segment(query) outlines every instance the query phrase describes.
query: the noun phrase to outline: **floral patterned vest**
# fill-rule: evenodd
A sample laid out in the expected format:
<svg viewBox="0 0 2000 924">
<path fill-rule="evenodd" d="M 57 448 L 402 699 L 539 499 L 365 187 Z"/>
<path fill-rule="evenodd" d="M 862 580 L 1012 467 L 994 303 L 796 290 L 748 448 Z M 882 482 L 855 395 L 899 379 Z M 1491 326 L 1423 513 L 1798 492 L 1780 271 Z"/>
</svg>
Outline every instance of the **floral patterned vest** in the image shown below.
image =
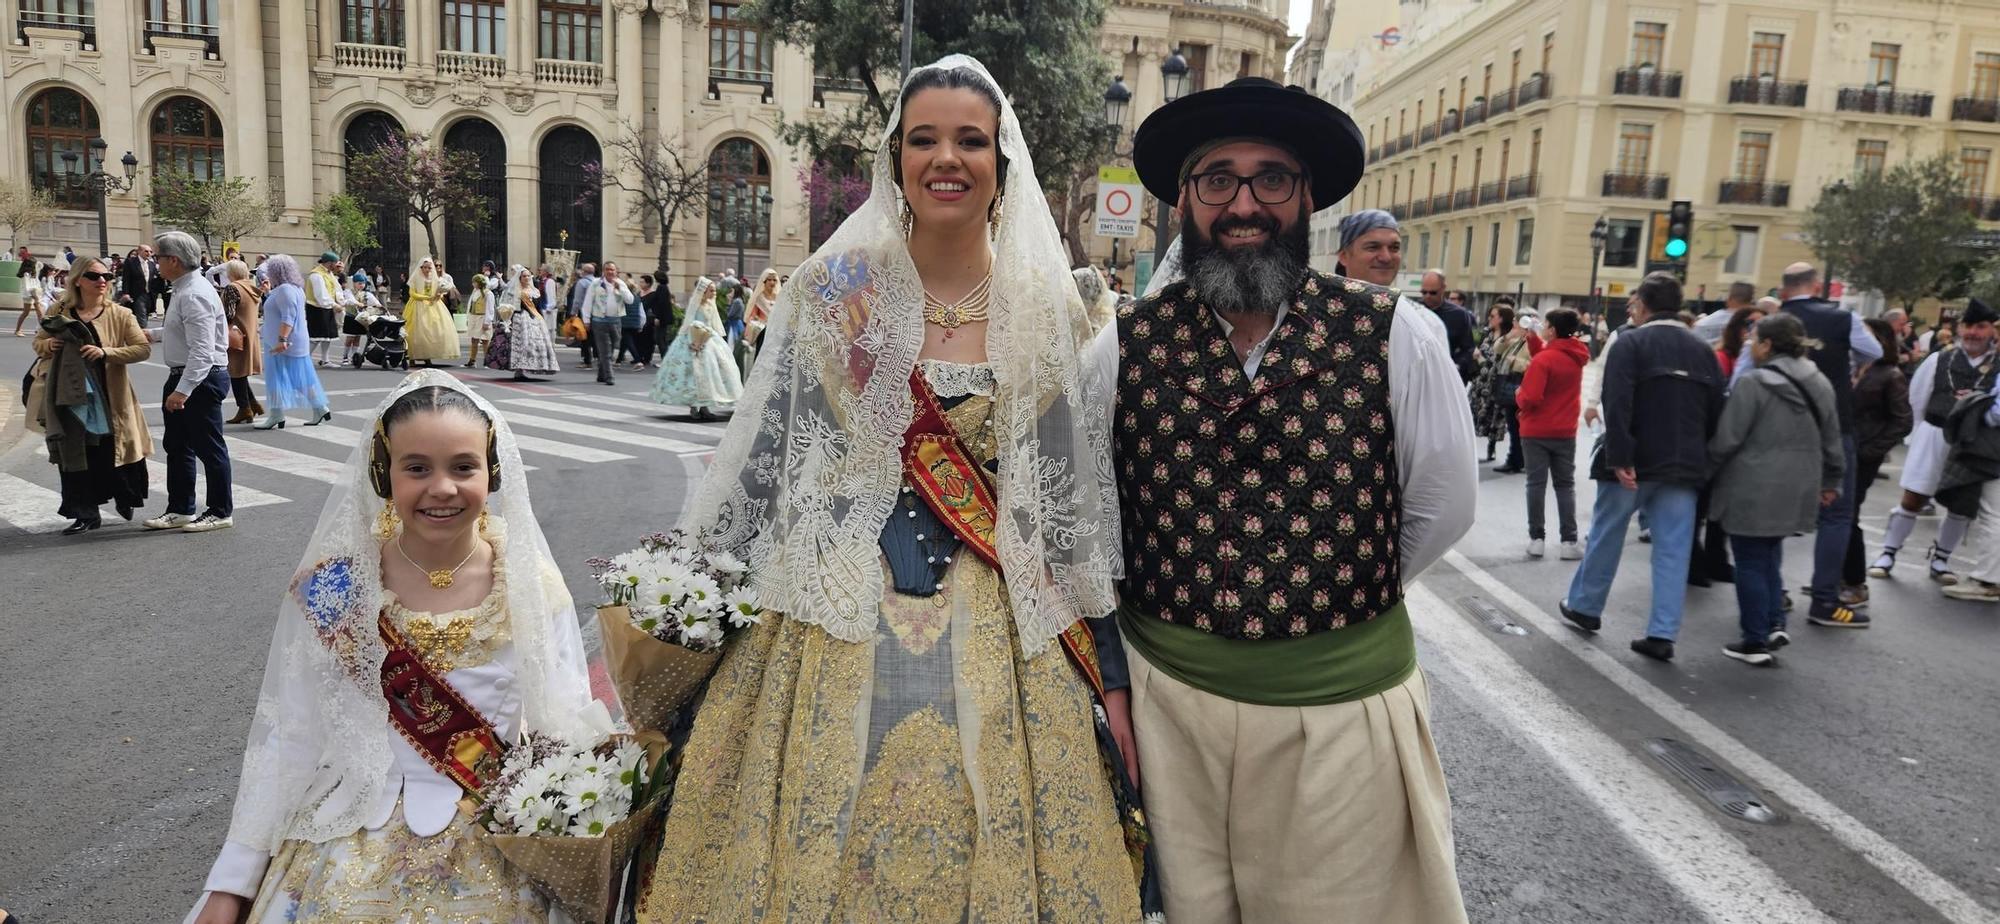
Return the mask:
<svg viewBox="0 0 2000 924">
<path fill-rule="evenodd" d="M 1223 637 L 1251 639 L 1295 637 L 1371 620 L 1400 602 L 1398 472 L 1387 373 L 1390 331 L 1396 300 L 1393 290 L 1314 272 L 1305 281 L 1271 339 L 1255 378 L 1249 378 L 1217 319 L 1188 282 L 1178 283 L 1122 309 L 1117 320 L 1121 355 L 1114 439 L 1127 570 L 1119 589 L 1123 602 L 1138 611 Z"/>
</svg>

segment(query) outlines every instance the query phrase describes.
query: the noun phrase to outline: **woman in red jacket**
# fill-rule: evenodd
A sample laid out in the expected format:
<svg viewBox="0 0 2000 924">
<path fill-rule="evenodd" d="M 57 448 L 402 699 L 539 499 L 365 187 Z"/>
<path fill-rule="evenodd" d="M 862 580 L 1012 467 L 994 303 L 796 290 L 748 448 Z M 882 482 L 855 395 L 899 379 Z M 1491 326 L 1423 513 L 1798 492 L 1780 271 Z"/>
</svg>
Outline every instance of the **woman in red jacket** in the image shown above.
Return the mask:
<svg viewBox="0 0 2000 924">
<path fill-rule="evenodd" d="M 1545 554 L 1544 511 L 1545 488 L 1553 471 L 1559 521 L 1560 559 L 1577 560 L 1583 557 L 1575 516 L 1575 450 L 1583 369 L 1590 359 L 1588 347 L 1575 337 L 1581 325 L 1577 311 L 1559 307 L 1548 312 L 1541 335 L 1548 344 L 1532 358 L 1515 395 L 1527 474 L 1526 493 L 1529 523 L 1529 556 L 1539 558 Z"/>
</svg>

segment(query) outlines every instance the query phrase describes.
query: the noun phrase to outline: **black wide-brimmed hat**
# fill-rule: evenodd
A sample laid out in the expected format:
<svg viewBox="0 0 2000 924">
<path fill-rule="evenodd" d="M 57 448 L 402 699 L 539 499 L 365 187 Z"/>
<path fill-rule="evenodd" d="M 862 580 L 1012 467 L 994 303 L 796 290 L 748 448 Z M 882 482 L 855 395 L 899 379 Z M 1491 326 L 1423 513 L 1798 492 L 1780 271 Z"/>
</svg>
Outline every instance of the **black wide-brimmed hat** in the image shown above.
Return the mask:
<svg viewBox="0 0 2000 924">
<path fill-rule="evenodd" d="M 1194 93 L 1160 107 L 1143 122 L 1134 136 L 1135 164 L 1146 190 L 1169 204 L 1178 202 L 1182 168 L 1189 156 L 1211 142 L 1227 139 L 1264 139 L 1287 148 L 1299 158 L 1309 174 L 1315 212 L 1339 202 L 1358 184 L 1366 162 L 1363 135 L 1350 117 L 1336 107 L 1296 86 L 1285 86 L 1264 78 L 1244 77 L 1219 88 Z"/>
<path fill-rule="evenodd" d="M 1960 322 L 1966 324 L 1973 324 L 2000 321 L 2000 313 L 1977 298 L 1969 298 L 1967 307 L 1960 315 Z"/>
</svg>

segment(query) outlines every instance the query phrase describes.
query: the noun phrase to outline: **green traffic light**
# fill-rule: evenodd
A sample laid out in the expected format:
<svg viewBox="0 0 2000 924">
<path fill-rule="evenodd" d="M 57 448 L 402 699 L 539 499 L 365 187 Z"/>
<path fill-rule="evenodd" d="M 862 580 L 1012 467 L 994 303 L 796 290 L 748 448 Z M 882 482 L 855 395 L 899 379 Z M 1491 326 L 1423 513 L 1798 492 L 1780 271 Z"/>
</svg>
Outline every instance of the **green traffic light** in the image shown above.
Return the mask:
<svg viewBox="0 0 2000 924">
<path fill-rule="evenodd" d="M 1668 258 L 1678 259 L 1686 255 L 1689 249 L 1687 240 L 1675 238 L 1667 241 L 1664 247 L 1664 253 Z"/>
</svg>

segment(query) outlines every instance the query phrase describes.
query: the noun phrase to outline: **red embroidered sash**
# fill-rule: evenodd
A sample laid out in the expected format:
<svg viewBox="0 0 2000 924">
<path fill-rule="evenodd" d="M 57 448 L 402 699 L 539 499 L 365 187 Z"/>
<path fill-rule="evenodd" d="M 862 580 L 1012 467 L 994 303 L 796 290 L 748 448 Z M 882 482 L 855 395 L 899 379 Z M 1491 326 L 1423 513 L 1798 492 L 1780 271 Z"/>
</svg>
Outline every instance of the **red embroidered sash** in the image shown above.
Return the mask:
<svg viewBox="0 0 2000 924">
<path fill-rule="evenodd" d="M 381 686 L 389 707 L 389 722 L 433 768 L 451 779 L 476 798 L 486 784 L 498 775 L 505 749 L 492 725 L 416 655 L 385 613 L 378 618 L 379 630 L 387 650 L 381 671 Z"/>
<path fill-rule="evenodd" d="M 999 510 L 988 472 L 980 465 L 946 416 L 941 405 L 919 368 L 913 371 L 909 382 L 916 404 L 913 422 L 906 432 L 902 455 L 906 478 L 930 509 L 982 560 L 997 571 L 1002 571 L 995 544 Z M 1080 618 L 1059 636 L 1065 651 L 1101 701 L 1104 689 L 1095 642 L 1087 625 Z"/>
</svg>

